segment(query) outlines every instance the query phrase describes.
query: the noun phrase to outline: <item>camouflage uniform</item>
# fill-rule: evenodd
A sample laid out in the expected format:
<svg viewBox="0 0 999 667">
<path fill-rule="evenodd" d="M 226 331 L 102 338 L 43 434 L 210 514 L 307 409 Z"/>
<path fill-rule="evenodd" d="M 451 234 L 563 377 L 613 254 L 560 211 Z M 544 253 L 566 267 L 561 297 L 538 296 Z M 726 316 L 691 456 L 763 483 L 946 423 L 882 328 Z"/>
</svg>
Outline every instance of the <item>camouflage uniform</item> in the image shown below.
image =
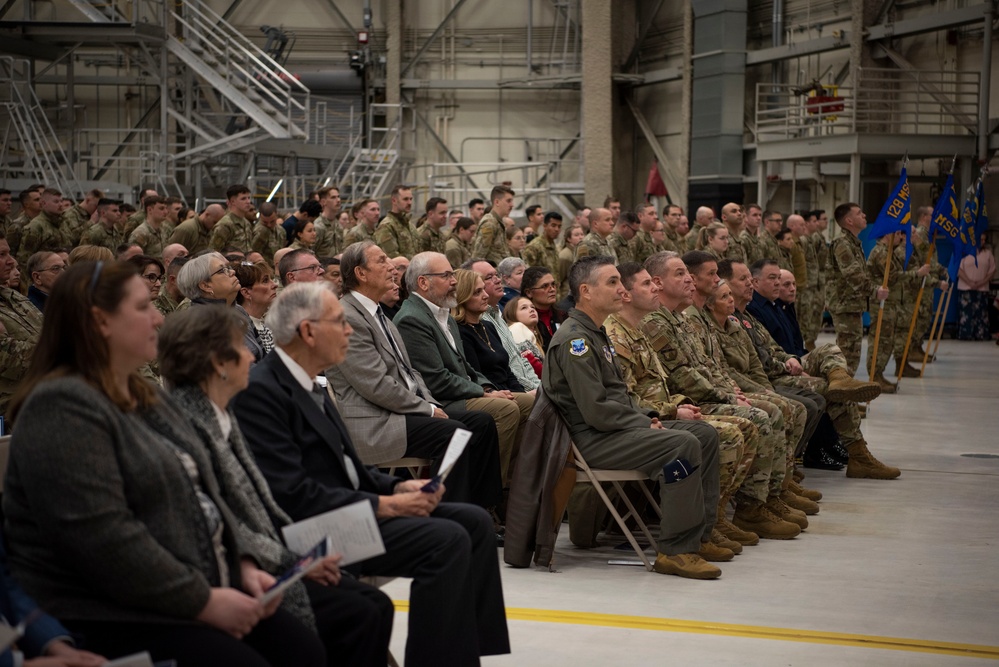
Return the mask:
<svg viewBox="0 0 999 667">
<path fill-rule="evenodd" d="M 360 222 L 345 233 L 344 240 L 344 248 L 355 243 L 367 240 L 374 242 L 374 232 L 370 231 L 366 224 L 364 222 Z"/>
<path fill-rule="evenodd" d="M 748 335 L 772 384 L 779 386 L 808 389 L 827 398 L 826 411 L 845 445 L 861 439 L 859 410 L 855 402 L 835 402 L 827 399 L 828 383 L 825 378 L 834 368 L 849 372 L 847 363 L 839 347 L 834 344 L 826 344 L 818 347 L 799 360 L 803 368 L 803 375 L 793 376 L 789 374 L 784 364 L 794 356 L 784 351 L 763 325 L 750 314 L 736 311 L 735 316 Z"/>
<path fill-rule="evenodd" d="M 586 256 L 609 256 L 613 258 L 615 264 L 619 264 L 618 258 L 616 252 L 610 244 L 610 236 L 605 239 L 601 237 L 596 232 L 590 232 L 580 241 L 575 250 L 574 261 Z"/>
<path fill-rule="evenodd" d="M 681 251 L 684 242 L 680 237 L 677 231 L 665 225 L 664 222 L 664 240 L 661 247 L 661 251 L 671 251 L 683 254 Z"/>
<path fill-rule="evenodd" d="M 286 246 L 287 236 L 282 226 L 278 224 L 272 229 L 258 222 L 254 229 L 254 233 L 251 245 L 252 250 L 260 253 L 268 264 L 273 263 L 273 258 L 276 252 Z"/>
<path fill-rule="evenodd" d="M 74 247 L 80 243 L 80 239 L 83 233 L 90 227 L 92 214 L 88 212 L 78 204 L 74 204 L 71 208 L 67 209 L 63 214 L 63 226 L 68 236 L 72 243 L 70 247 Z"/>
<path fill-rule="evenodd" d="M 933 254 L 929 257 L 930 269 L 923 295 L 918 305 L 919 309 L 910 349 L 910 358 L 921 364 L 921 359 L 914 359 L 913 350 L 917 349 L 930 328 L 934 314 L 934 290 L 938 282 L 948 278 L 947 269 L 938 262 L 935 247 Z M 902 308 L 904 319 L 899 321 L 893 346 L 893 351 L 897 360 L 901 360 L 913 311 L 916 307 L 916 298 L 923 279 L 914 275 L 904 286 Z M 930 247 L 927 230 L 916 225 L 912 232 L 913 253 L 907 266 L 917 268 L 926 263 Z"/>
<path fill-rule="evenodd" d="M 132 233 L 128 240 L 131 243 L 135 243 L 141 246 L 144 254 L 154 257 L 161 258 L 163 254 L 163 249 L 167 246 L 173 231 L 168 229 L 166 222 L 162 222 L 159 230 L 154 230 L 147 221 L 139 225 Z"/>
<path fill-rule="evenodd" d="M 871 282 L 860 240 L 852 233 L 846 231 L 831 244 L 829 262 L 829 276 L 832 290 L 829 300 L 829 306 L 835 326 L 837 343 L 846 358 L 850 374 L 854 375 L 859 366 L 863 335 L 863 312 L 868 310 L 870 296 L 875 287 Z"/>
<path fill-rule="evenodd" d="M 640 229 L 636 233 L 631 242 L 632 246 L 633 261 L 644 264 L 645 260 L 649 257 L 665 249 L 662 244 L 656 244 L 653 240 L 650 233 Z"/>
<path fill-rule="evenodd" d="M 462 242 L 457 236 L 452 234 L 447 240 L 445 244 L 445 254 L 452 268 L 458 268 L 472 257 L 470 244 Z"/>
<path fill-rule="evenodd" d="M 761 256 L 777 262 L 781 269 L 793 271 L 792 263 L 790 257 L 778 244 L 775 237 L 764 229 L 759 236 L 759 249 Z"/>
<path fill-rule="evenodd" d="M 874 340 L 877 333 L 877 312 L 871 312 L 872 319 L 868 334 L 867 368 L 871 380 L 882 374 L 893 351 L 893 345 L 897 330 L 902 328 L 903 283 L 908 282 L 909 277 L 904 269 L 905 255 L 905 243 L 893 247 L 888 280 L 889 295 L 884 304 L 881 320 L 881 327 L 876 365 L 872 368 L 872 359 L 874 347 Z M 885 241 L 881 239 L 872 250 L 867 261 L 867 266 L 870 273 L 872 284 L 880 285 L 883 281 L 888 249 Z"/>
<path fill-rule="evenodd" d="M 176 226 L 167 241 L 167 245 L 174 244 L 182 244 L 192 258 L 203 251 L 210 249 L 210 244 L 212 232 L 206 229 L 196 215 Z"/>
<path fill-rule="evenodd" d="M 245 253 L 250 252 L 252 244 L 253 232 L 253 224 L 235 212 L 229 212 L 218 221 L 212 231 L 211 246 L 213 250 L 220 252 L 225 248 L 230 246 L 235 247 Z"/>
<path fill-rule="evenodd" d="M 379 223 L 374 234 L 374 240 L 390 258 L 401 256 L 411 259 L 418 251 L 418 243 L 415 229 L 411 226 L 407 214 L 389 212 Z M 503 237 L 505 245 L 505 236 Z"/>
<path fill-rule="evenodd" d="M 427 251 L 445 254 L 446 249 L 445 240 L 440 230 L 431 228 L 428 224 L 424 223 L 417 232 L 419 252 L 427 252 Z"/>
<path fill-rule="evenodd" d="M 817 249 L 814 239 L 810 236 L 800 238 L 801 247 L 807 273 L 805 284 L 797 288 L 796 306 L 799 317 L 799 324 L 806 349 L 814 349 L 821 324 L 821 310 L 823 301 L 819 287 L 820 275 Z"/>
<path fill-rule="evenodd" d="M 803 289 L 807 286 L 808 278 L 808 267 L 804 249 L 802 239 L 794 239 L 794 244 L 790 251 L 790 257 L 792 268 L 791 270 L 795 278 L 797 290 Z"/>
<path fill-rule="evenodd" d="M 749 229 L 744 229 L 739 236 L 739 241 L 746 256 L 746 263 L 751 264 L 764 257 L 760 236 L 751 233 Z"/>
<path fill-rule="evenodd" d="M 313 249 L 317 257 L 334 257 L 342 251 L 344 247 L 344 230 L 337 220 L 329 220 L 323 216 L 319 216 L 314 222 L 316 234 L 316 240 L 313 245 Z"/>
<path fill-rule="evenodd" d="M 695 222 L 690 224 L 689 230 L 684 240 L 680 245 L 681 249 L 680 254 L 683 254 L 688 251 L 695 250 L 701 231 L 704 227 Z"/>
<path fill-rule="evenodd" d="M 112 226 L 109 230 L 101 221 L 95 223 L 84 231 L 80 239 L 80 245 L 93 245 L 107 248 L 113 253 L 117 252 L 117 248 L 125 242 L 125 237 L 123 231 L 116 226 Z"/>
<path fill-rule="evenodd" d="M 130 237 L 133 231 L 145 221 L 146 215 L 141 203 L 139 201 L 139 210 L 128 217 L 125 225 L 124 232 L 126 238 Z"/>
<path fill-rule="evenodd" d="M 614 347 L 624 381 L 633 400 L 642 408 L 656 411 L 662 420 L 676 420 L 678 406 L 693 403 L 683 395 L 671 396 L 667 385 L 666 374 L 644 333 L 628 324 L 620 315 L 611 315 L 605 323 L 607 335 Z M 732 497 L 745 481 L 760 444 L 758 430 L 749 420 L 736 417 L 715 416 L 703 419 L 718 432 L 720 443 L 719 453 L 720 475 L 720 497 L 723 501 Z"/>
<path fill-rule="evenodd" d="M 510 252 L 506 242 L 504 222 L 491 211 L 481 218 L 477 226 L 476 234 L 473 240 L 472 249 L 472 255 L 492 261 L 497 264 L 503 259 L 509 256 Z"/>
<path fill-rule="evenodd" d="M 629 241 L 626 241 L 620 233 L 613 231 L 608 238 L 609 245 L 613 249 L 619 265 L 634 261 L 634 254 L 633 249 Z"/>
<path fill-rule="evenodd" d="M 62 248 L 72 248 L 71 238 L 61 216 L 51 216 L 43 211 L 30 222 L 24 229 L 22 237 L 18 261 L 22 267 L 26 267 L 28 259 L 35 253 L 44 250 L 52 251 Z"/>
<path fill-rule="evenodd" d="M 552 274 L 556 281 L 556 285 L 561 284 L 563 277 L 560 271 L 558 259 L 558 251 L 553 243 L 542 233 L 531 241 L 520 254 L 527 266 L 541 266 L 547 268 Z"/>
<path fill-rule="evenodd" d="M 569 293 L 568 277 L 575 258 L 574 248 L 565 247 L 559 251 L 558 262 L 559 273 L 562 278 L 559 284 L 558 295 L 559 300 L 564 299 Z"/>
<path fill-rule="evenodd" d="M 5 235 L 11 250 L 11 254 L 16 257 L 19 255 L 19 251 L 24 229 L 29 221 L 26 215 L 22 210 L 22 213 L 15 218 L 4 225 Z"/>
<path fill-rule="evenodd" d="M 759 408 L 738 406 L 734 388 L 728 380 L 719 381 L 707 365 L 708 361 L 695 332 L 684 323 L 682 316 L 660 307 L 642 321 L 642 329 L 648 338 L 666 374 L 668 388 L 675 393 L 681 393 L 696 403 L 705 415 L 724 415 L 741 417 L 749 420 L 758 430 L 761 441 L 748 477 L 742 488 L 746 495 L 765 503 L 770 495 L 771 484 L 776 483 L 778 488 L 783 481 L 785 472 L 785 444 L 783 440 L 783 423 L 779 428 L 773 425 L 768 414 Z"/>
<path fill-rule="evenodd" d="M 0 340 L 0 415 L 6 415 L 9 402 L 26 372 L 42 328 L 42 314 L 26 297 L 7 287 L 0 287 L 0 320 L 7 331 Z"/>
<path fill-rule="evenodd" d="M 179 304 L 170 295 L 165 286 L 163 286 L 158 297 L 153 303 L 156 308 L 165 316 L 178 310 Z"/>
<path fill-rule="evenodd" d="M 725 259 L 729 259 L 743 263 L 747 263 L 747 257 L 746 250 L 739 236 L 730 231 L 729 244 L 725 254 Z"/>
</svg>

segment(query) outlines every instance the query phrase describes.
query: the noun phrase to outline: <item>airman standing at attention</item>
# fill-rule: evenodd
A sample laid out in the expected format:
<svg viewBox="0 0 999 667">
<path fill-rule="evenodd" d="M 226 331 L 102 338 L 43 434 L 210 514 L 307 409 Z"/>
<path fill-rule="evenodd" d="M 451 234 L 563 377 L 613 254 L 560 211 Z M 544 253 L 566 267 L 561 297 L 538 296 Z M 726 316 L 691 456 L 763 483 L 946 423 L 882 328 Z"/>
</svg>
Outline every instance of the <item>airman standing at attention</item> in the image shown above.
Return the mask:
<svg viewBox="0 0 999 667">
<path fill-rule="evenodd" d="M 211 242 L 211 247 L 221 253 L 226 247 L 235 247 L 245 253 L 251 251 L 253 235 L 253 224 L 247 219 L 251 214 L 254 206 L 250 189 L 243 185 L 237 184 L 229 187 L 226 192 L 228 211 L 214 226 Z"/>
<path fill-rule="evenodd" d="M 562 229 L 562 217 L 559 213 L 552 211 L 543 215 L 543 223 L 534 239 L 522 251 L 521 256 L 527 266 L 542 266 L 548 269 L 555 278 L 557 286 L 564 278 L 560 269 L 558 259 L 558 252 L 555 243 Z"/>
<path fill-rule="evenodd" d="M 446 200 L 439 197 L 431 197 L 426 204 L 426 217 L 424 223 L 417 232 L 419 251 L 424 252 L 429 251 L 444 254 L 446 249 L 446 241 L 443 235 L 442 231 L 447 219 L 448 210 Z"/>
<path fill-rule="evenodd" d="M 418 241 L 415 229 L 410 221 L 413 199 L 413 193 L 411 188 L 401 184 L 395 186 L 392 191 L 390 200 L 391 209 L 380 222 L 374 233 L 374 240 L 390 258 L 401 256 L 411 259 L 418 251 Z"/>
<path fill-rule="evenodd" d="M 345 246 L 344 241 L 344 231 L 338 220 L 341 208 L 341 200 L 339 188 L 331 186 L 319 190 L 319 202 L 322 207 L 322 215 L 314 220 L 316 235 L 316 240 L 312 248 L 317 257 L 333 257 L 341 252 Z"/>
<path fill-rule="evenodd" d="M 592 210 L 589 217 L 590 231 L 576 247 L 575 256 L 577 262 L 581 257 L 602 255 L 611 257 L 616 265 L 618 261 L 617 255 L 610 243 L 610 238 L 614 228 L 613 216 L 610 210 L 605 208 L 597 208 Z"/>
<path fill-rule="evenodd" d="M 491 207 L 489 212 L 483 215 L 477 224 L 476 236 L 473 242 L 472 255 L 483 258 L 497 264 L 510 254 L 506 241 L 506 227 L 502 219 L 509 215 L 513 207 L 514 193 L 513 189 L 503 184 L 494 187 L 490 193 Z"/>
</svg>

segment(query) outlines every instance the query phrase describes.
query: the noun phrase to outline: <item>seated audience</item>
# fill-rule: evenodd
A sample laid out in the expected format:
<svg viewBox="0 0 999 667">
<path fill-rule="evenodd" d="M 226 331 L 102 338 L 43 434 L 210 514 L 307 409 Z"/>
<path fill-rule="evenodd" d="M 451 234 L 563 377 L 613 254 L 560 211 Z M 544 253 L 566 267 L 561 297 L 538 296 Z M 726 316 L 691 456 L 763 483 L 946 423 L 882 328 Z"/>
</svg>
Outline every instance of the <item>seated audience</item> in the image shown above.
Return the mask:
<svg viewBox="0 0 999 667">
<path fill-rule="evenodd" d="M 281 292 L 265 319 L 273 331 L 277 348 L 251 371 L 249 387 L 235 397 L 233 407 L 241 429 L 278 505 L 295 522 L 358 501 L 371 502 L 387 552 L 347 568 L 352 574 L 412 577 L 408 634 L 405 661 L 406 666 L 477 664 L 480 655 L 506 654 L 510 651 L 494 533 L 489 515 L 478 506 L 440 502 L 445 487 L 430 493 L 421 490 L 428 480 L 402 480 L 363 465 L 333 401 L 313 380 L 326 369 L 345 360 L 352 330 L 328 283 L 293 285 Z"/>
<path fill-rule="evenodd" d="M 542 342 L 542 351 L 547 352 L 548 345 L 552 337 L 565 317 L 565 313 L 555 307 L 558 287 L 555 278 L 547 267 L 534 266 L 525 271 L 521 284 L 521 291 L 523 295 L 531 300 L 538 314 L 538 329 Z"/>
<path fill-rule="evenodd" d="M 526 297 L 519 297 L 510 301 L 504 309 L 504 319 L 509 327 L 511 334 L 521 353 L 531 364 L 535 371 L 540 376 L 544 355 L 541 349 L 541 338 L 538 329 L 538 316 L 531 300 Z"/>
<path fill-rule="evenodd" d="M 235 274 L 240 286 L 236 299 L 236 308 L 242 308 L 249 318 L 256 330 L 264 354 L 268 353 L 274 348 L 273 334 L 264 322 L 264 318 L 268 309 L 276 297 L 277 289 L 271 270 L 264 262 L 253 264 L 241 264 L 235 267 Z"/>
<path fill-rule="evenodd" d="M 260 568 L 277 577 L 294 565 L 299 557 L 284 546 L 278 530 L 292 522 L 275 501 L 248 448 L 229 405 L 232 398 L 248 384 L 252 356 L 243 344 L 243 320 L 235 312 L 220 305 L 188 310 L 169 318 L 159 333 L 159 352 L 164 380 L 170 385 L 172 398 L 200 439 L 200 444 L 211 461 L 221 495 L 235 518 L 234 525 L 240 538 L 255 548 Z M 316 569 L 284 592 L 282 608 L 316 631 L 325 644 L 328 665 L 385 665 L 394 615 L 393 603 L 382 592 L 340 572 L 338 555 L 331 555 Z"/>
<path fill-rule="evenodd" d="M 51 294 L 46 322 L 31 367 L 10 408 L 15 426 L 3 499 L 11 569 L 25 590 L 93 650 L 113 658 L 147 650 L 155 661 L 172 660 L 189 667 L 319 666 L 326 663 L 323 645 L 305 626 L 280 608 L 280 597 L 265 606 L 258 599 L 276 580 L 256 566 L 259 555 L 238 538 L 232 514 L 221 495 L 209 459 L 184 416 L 158 390 L 140 377 L 136 371 L 156 356 L 157 331 L 164 318 L 151 304 L 148 287 L 131 264 L 81 263 L 69 268 Z"/>
<path fill-rule="evenodd" d="M 70 266 L 75 263 L 86 261 L 94 262 L 99 261 L 109 262 L 114 260 L 114 253 L 106 247 L 93 245 L 79 245 L 70 252 L 68 264 Z"/>
<path fill-rule="evenodd" d="M 236 271 L 223 255 L 217 252 L 210 252 L 188 261 L 179 272 L 177 279 L 178 289 L 195 305 L 199 306 L 215 304 L 234 307 L 243 318 L 245 323 L 245 343 L 257 362 L 266 354 L 260 336 L 248 313 L 235 302 L 242 286 L 236 276 Z"/>
<path fill-rule="evenodd" d="M 27 295 L 28 300 L 40 311 L 44 312 L 46 301 L 55 283 L 68 266 L 58 253 L 42 250 L 31 255 L 27 263 L 27 273 L 30 279 L 30 284 Z"/>
<path fill-rule="evenodd" d="M 511 299 L 520 295 L 521 284 L 522 278 L 527 266 L 523 260 L 518 256 L 511 256 L 500 261 L 496 266 L 496 270 L 500 277 L 503 287 L 503 295 L 497 306 L 501 311 L 507 303 Z"/>
</svg>

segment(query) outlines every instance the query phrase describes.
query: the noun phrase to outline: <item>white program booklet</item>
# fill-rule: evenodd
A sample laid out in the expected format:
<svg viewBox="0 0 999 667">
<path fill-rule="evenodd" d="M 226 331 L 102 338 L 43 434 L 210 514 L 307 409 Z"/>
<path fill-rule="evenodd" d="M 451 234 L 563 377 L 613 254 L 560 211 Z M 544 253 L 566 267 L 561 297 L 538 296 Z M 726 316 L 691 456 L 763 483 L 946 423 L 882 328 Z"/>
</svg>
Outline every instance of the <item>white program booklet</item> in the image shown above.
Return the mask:
<svg viewBox="0 0 999 667">
<path fill-rule="evenodd" d="M 340 565 L 345 566 L 385 553 L 385 549 L 371 503 L 367 501 L 360 501 L 286 526 L 282 530 L 284 538 L 289 549 L 298 554 L 304 554 L 325 537 L 329 537 L 332 545 L 331 554 L 342 554 Z"/>
<path fill-rule="evenodd" d="M 154 667 L 151 656 L 148 652 L 143 652 L 124 657 L 104 663 L 103 667 Z M 162 664 L 176 664 L 171 662 L 167 663 L 159 663 Z"/>
</svg>

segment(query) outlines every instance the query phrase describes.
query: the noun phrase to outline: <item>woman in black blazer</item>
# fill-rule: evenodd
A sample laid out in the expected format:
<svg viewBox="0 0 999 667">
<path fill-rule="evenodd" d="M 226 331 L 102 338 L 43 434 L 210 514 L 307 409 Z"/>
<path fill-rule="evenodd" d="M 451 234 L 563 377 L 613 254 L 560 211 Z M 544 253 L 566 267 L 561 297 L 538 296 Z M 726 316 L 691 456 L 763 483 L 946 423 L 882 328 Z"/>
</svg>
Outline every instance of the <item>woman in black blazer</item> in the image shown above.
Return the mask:
<svg viewBox="0 0 999 667">
<path fill-rule="evenodd" d="M 186 420 L 165 395 L 139 376 L 138 369 L 156 356 L 157 331 L 164 318 L 152 304 L 148 289 L 131 264 L 90 262 L 74 265 L 60 278 L 50 296 L 42 332 L 30 366 L 9 413 L 14 423 L 8 475 L 3 499 L 11 569 L 27 592 L 74 633 L 84 635 L 89 649 L 114 657 L 147 650 L 156 661 L 173 659 L 186 667 L 324 666 L 326 653 L 317 636 L 279 607 L 281 597 L 265 606 L 259 599 L 275 578 L 257 567 L 257 553 L 235 531 L 235 521 L 218 488 L 210 462 Z"/>
<path fill-rule="evenodd" d="M 451 310 L 461 335 L 465 356 L 471 366 L 484 375 L 496 389 L 514 392 L 524 392 L 524 388 L 515 377 L 510 367 L 510 360 L 492 323 L 481 318 L 488 308 L 488 296 L 485 291 L 483 279 L 475 272 L 460 269 L 454 273 L 457 280 L 456 291 L 457 306 Z"/>
</svg>

